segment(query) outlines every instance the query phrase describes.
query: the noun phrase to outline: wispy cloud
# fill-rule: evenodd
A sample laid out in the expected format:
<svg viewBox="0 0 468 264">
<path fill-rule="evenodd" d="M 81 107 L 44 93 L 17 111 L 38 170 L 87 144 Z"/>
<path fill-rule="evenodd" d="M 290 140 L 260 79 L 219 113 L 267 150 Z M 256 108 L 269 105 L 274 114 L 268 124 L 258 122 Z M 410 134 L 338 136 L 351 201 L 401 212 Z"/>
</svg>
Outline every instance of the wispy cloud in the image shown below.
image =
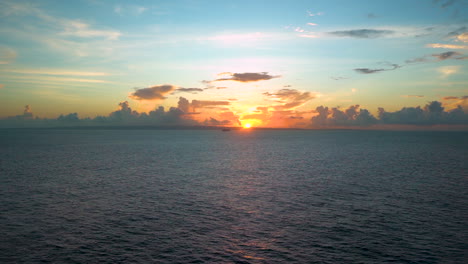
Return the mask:
<svg viewBox="0 0 468 264">
<path fill-rule="evenodd" d="M 463 54 L 459 52 L 451 51 L 446 52 L 437 54 L 432 54 L 432 56 L 436 58 L 440 61 L 450 59 L 454 59 L 459 60 L 468 58 L 468 57 Z"/>
<path fill-rule="evenodd" d="M 217 75 L 222 76 L 227 76 L 225 77 L 217 79 L 213 81 L 227 81 L 246 82 L 244 83 L 251 82 L 255 82 L 265 80 L 269 80 L 274 78 L 278 78 L 282 76 L 279 76 L 269 75 L 268 72 L 254 73 L 256 72 L 238 73 L 224 72 Z"/>
<path fill-rule="evenodd" d="M 52 30 L 61 35 L 85 38 L 102 37 L 113 40 L 118 38 L 121 34 L 120 32 L 113 30 L 96 29 L 91 27 L 91 25 L 79 20 L 74 20 L 58 17 L 51 16 L 46 12 L 39 8 L 31 4 L 18 2 L 3 1 L 0 6 L 5 9 L 4 14 L 11 16 L 29 15 L 38 18 L 41 24 L 40 31 L 44 31 L 46 29 Z"/>
<path fill-rule="evenodd" d="M 54 69 L 2 69 L 1 72 L 5 72 L 22 74 L 41 75 L 54 75 L 75 76 L 110 76 L 111 74 L 103 72 L 91 72 L 77 71 L 73 71 Z"/>
<path fill-rule="evenodd" d="M 356 29 L 354 30 L 348 30 L 338 31 L 328 32 L 328 34 L 340 37 L 345 37 L 358 38 L 367 39 L 383 37 L 389 36 L 393 35 L 396 32 L 392 30 L 372 29 Z"/>
<path fill-rule="evenodd" d="M 355 68 L 354 71 L 355 71 L 362 74 L 371 74 L 386 71 L 392 71 L 402 67 L 401 65 L 396 64 L 384 63 L 386 64 L 390 67 L 386 68 L 373 68 L 375 69 L 367 68 Z"/>
<path fill-rule="evenodd" d="M 8 64 L 14 61 L 17 56 L 17 55 L 16 51 L 8 47 L 2 46 L 0 46 L 0 64 Z"/>
<path fill-rule="evenodd" d="M 65 36 L 70 36 L 86 38 L 102 37 L 106 38 L 110 40 L 114 40 L 118 39 L 121 35 L 121 33 L 117 31 L 111 30 L 104 30 L 92 29 L 89 24 L 84 23 L 79 21 L 61 20 L 61 22 L 64 26 L 64 30 L 61 34 Z"/>
<path fill-rule="evenodd" d="M 324 12 L 318 12 L 314 13 L 308 10 L 307 11 L 308 16 L 309 16 L 311 17 L 324 15 Z"/>
<path fill-rule="evenodd" d="M 77 78 L 73 78 L 58 76 L 36 76 L 32 79 L 31 76 L 18 75 L 16 76 L 10 75 L 7 76 L 3 78 L 11 80 L 13 81 L 31 83 L 45 83 L 43 84 L 52 83 L 61 83 L 65 84 L 76 83 L 93 83 L 97 84 L 114 83 L 113 81 L 103 80 L 97 79 Z"/>
<path fill-rule="evenodd" d="M 423 95 L 401 95 L 401 97 L 406 98 L 422 98 L 425 96 Z"/>
<path fill-rule="evenodd" d="M 306 103 L 310 100 L 316 98 L 316 95 L 309 92 L 302 92 L 295 89 L 282 89 L 274 93 L 266 92 L 262 94 L 277 102 L 282 104 L 272 106 L 276 110 L 284 110 L 293 109 L 298 107 Z"/>
<path fill-rule="evenodd" d="M 174 91 L 176 92 L 182 92 L 193 93 L 202 92 L 205 90 L 201 88 L 179 88 Z"/>
<path fill-rule="evenodd" d="M 452 75 L 459 73 L 461 69 L 461 66 L 444 66 L 437 68 L 437 70 L 441 75 L 442 78 L 446 78 Z"/>
<path fill-rule="evenodd" d="M 433 43 L 431 44 L 427 44 L 426 47 L 435 48 L 453 49 L 468 49 L 468 45 L 461 45 L 447 44 Z"/>
<path fill-rule="evenodd" d="M 214 106 L 223 106 L 230 105 L 230 102 L 228 101 L 223 101 L 205 100 L 192 100 L 191 106 L 195 109 L 200 108 L 202 108 Z"/>
<path fill-rule="evenodd" d="M 133 5 L 115 5 L 113 11 L 119 15 L 131 15 L 136 16 L 140 15 L 149 10 L 149 8 L 141 6 Z"/>
<path fill-rule="evenodd" d="M 442 8 L 446 8 L 451 6 L 461 1 L 455 0 L 433 0 L 434 3 L 438 5 Z"/>
</svg>

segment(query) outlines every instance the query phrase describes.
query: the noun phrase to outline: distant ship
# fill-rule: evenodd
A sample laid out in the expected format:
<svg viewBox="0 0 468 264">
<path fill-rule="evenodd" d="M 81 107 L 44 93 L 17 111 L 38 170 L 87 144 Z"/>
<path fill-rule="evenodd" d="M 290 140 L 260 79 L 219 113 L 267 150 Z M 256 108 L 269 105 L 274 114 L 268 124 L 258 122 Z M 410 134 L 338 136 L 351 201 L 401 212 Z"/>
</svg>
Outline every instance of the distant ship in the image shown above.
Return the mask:
<svg viewBox="0 0 468 264">
<path fill-rule="evenodd" d="M 225 132 L 232 131 L 228 128 L 223 128 L 222 131 Z"/>
</svg>

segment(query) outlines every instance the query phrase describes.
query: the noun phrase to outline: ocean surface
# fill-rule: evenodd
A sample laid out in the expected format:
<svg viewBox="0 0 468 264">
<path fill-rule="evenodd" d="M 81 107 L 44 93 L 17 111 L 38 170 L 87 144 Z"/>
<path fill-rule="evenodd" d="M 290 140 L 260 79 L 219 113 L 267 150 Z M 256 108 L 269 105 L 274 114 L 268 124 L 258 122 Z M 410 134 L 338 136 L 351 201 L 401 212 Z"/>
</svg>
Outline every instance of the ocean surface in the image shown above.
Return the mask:
<svg viewBox="0 0 468 264">
<path fill-rule="evenodd" d="M 199 130 L 13 129 L 3 129 L 0 133 L 0 263 L 468 263 L 468 132 L 245 130 L 222 132 L 218 130 Z"/>
</svg>

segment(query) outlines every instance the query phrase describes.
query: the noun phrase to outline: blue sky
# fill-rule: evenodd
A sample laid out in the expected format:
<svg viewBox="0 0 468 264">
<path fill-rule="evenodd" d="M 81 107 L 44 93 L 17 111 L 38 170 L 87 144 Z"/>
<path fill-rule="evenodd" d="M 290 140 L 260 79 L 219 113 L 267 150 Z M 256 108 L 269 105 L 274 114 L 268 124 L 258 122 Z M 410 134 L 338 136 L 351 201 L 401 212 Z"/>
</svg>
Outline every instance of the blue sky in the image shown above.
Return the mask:
<svg viewBox="0 0 468 264">
<path fill-rule="evenodd" d="M 268 122 L 265 118 L 280 115 L 309 119 L 318 113 L 313 110 L 322 105 L 342 109 L 358 104 L 376 116 L 379 106 L 391 112 L 406 107 L 422 106 L 432 101 L 440 101 L 447 111 L 460 105 L 467 111 L 468 78 L 466 73 L 468 41 L 468 3 L 462 0 L 368 1 L 107 1 L 92 0 L 72 1 L 18 1 L 2 0 L 0 4 L 0 119 L 21 114 L 26 104 L 37 117 L 54 118 L 60 114 L 77 113 L 82 117 L 105 115 L 117 109 L 120 102 L 128 101 L 128 106 L 140 113 L 149 112 L 159 107 L 177 107 L 181 97 L 191 101 L 211 102 L 195 111 L 193 105 L 188 111 L 196 113 L 189 117 L 199 121 L 211 118 L 221 120 L 223 115 L 232 115 L 241 120 L 267 109 L 268 114 L 251 121 L 258 125 L 295 126 L 289 122 L 284 124 Z M 162 85 L 171 85 L 165 91 Z M 134 95 L 141 90 L 142 97 Z"/>
</svg>

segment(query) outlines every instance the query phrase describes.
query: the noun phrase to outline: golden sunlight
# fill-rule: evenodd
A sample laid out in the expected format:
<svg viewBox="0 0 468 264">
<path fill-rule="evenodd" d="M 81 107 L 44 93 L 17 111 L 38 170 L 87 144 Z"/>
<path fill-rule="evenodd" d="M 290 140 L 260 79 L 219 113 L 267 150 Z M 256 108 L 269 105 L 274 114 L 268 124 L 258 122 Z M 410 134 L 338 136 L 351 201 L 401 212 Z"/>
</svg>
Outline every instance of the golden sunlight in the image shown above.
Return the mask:
<svg viewBox="0 0 468 264">
<path fill-rule="evenodd" d="M 247 129 L 252 127 L 253 126 L 249 123 L 247 123 L 243 125 L 243 128 Z"/>
</svg>

